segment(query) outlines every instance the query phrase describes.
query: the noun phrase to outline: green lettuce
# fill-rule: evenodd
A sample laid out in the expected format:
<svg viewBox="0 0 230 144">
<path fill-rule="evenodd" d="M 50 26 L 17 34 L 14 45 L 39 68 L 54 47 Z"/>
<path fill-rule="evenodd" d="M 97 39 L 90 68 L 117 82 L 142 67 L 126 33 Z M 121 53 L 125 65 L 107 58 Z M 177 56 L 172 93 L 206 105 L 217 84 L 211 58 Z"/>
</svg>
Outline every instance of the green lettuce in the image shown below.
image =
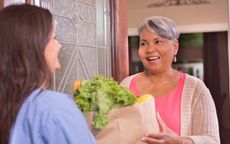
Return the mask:
<svg viewBox="0 0 230 144">
<path fill-rule="evenodd" d="M 93 112 L 94 116 L 93 121 L 93 127 L 97 129 L 99 129 L 103 128 L 108 124 L 108 120 L 107 116 L 110 110 L 127 106 L 132 105 L 135 103 L 135 96 L 126 88 L 121 86 L 115 81 L 111 78 L 106 78 L 102 75 L 97 74 L 91 79 L 93 80 L 83 80 L 79 89 L 76 90 L 74 94 L 76 97 L 76 102 L 79 107 L 85 114 L 89 112 Z"/>
</svg>

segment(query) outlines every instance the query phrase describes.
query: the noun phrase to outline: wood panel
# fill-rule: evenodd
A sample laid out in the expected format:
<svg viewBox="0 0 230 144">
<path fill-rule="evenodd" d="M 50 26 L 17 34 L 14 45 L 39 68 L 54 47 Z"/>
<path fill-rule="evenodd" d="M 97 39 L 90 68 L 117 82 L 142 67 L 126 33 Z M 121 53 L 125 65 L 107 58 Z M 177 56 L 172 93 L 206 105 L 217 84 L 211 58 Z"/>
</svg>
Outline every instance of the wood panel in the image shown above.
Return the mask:
<svg viewBox="0 0 230 144">
<path fill-rule="evenodd" d="M 25 3 L 32 4 L 32 0 L 25 0 Z"/>
<path fill-rule="evenodd" d="M 111 42 L 112 46 L 112 74 L 113 78 L 119 82 L 123 79 L 129 75 L 128 48 L 128 37 L 127 18 L 127 12 L 126 1 L 124 0 L 110 0 L 111 8 L 111 20 L 112 30 L 111 28 L 112 34 L 112 38 Z"/>
<path fill-rule="evenodd" d="M 228 68 L 229 70 L 228 57 L 228 49 L 227 32 L 213 32 L 209 33 L 204 33 L 204 46 L 203 50 L 204 60 L 204 81 L 208 88 L 209 88 L 214 100 L 216 106 L 219 123 L 220 136 L 221 140 L 221 144 L 229 144 L 230 139 L 229 134 L 230 136 L 230 114 L 229 93 L 229 75 Z"/>
<path fill-rule="evenodd" d="M 0 0 L 0 8 L 3 8 L 4 6 L 4 0 Z"/>
</svg>

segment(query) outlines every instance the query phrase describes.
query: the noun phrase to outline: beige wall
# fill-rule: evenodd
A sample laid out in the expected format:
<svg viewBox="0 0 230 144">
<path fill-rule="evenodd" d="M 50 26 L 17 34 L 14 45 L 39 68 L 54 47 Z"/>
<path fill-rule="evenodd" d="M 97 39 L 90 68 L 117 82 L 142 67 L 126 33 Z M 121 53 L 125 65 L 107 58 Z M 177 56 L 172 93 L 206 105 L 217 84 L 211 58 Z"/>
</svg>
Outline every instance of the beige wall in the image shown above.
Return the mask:
<svg viewBox="0 0 230 144">
<path fill-rule="evenodd" d="M 148 5 L 154 2 L 161 2 L 166 0 L 127 0 L 128 15 L 128 19 L 129 35 L 135 35 L 136 33 L 136 28 L 139 22 L 146 17 L 155 15 L 159 15 L 168 17 L 174 20 L 177 24 L 181 30 L 182 33 L 193 32 L 199 32 L 220 31 L 224 31 L 228 29 L 228 0 L 207 0 L 211 2 L 210 3 L 201 5 L 181 6 L 163 7 L 157 8 L 147 8 Z"/>
</svg>

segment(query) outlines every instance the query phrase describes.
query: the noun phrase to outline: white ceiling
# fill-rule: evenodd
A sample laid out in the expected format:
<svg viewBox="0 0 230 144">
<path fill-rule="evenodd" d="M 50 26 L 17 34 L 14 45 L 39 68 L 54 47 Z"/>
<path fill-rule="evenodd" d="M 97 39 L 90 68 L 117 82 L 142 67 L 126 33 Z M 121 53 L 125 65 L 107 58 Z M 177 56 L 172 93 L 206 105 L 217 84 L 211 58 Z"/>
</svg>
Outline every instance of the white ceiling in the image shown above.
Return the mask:
<svg viewBox="0 0 230 144">
<path fill-rule="evenodd" d="M 140 21 L 149 16 L 158 15 L 168 17 L 175 21 L 181 30 L 181 31 L 185 33 L 188 32 L 201 32 L 214 31 L 223 31 L 228 29 L 228 0 L 205 0 L 211 2 L 208 4 L 194 5 L 174 6 L 166 7 L 152 8 L 148 8 L 149 5 L 153 3 L 160 2 L 164 2 L 167 0 L 126 0 L 127 2 L 127 8 L 129 35 L 136 35 L 136 28 L 138 25 Z"/>
</svg>

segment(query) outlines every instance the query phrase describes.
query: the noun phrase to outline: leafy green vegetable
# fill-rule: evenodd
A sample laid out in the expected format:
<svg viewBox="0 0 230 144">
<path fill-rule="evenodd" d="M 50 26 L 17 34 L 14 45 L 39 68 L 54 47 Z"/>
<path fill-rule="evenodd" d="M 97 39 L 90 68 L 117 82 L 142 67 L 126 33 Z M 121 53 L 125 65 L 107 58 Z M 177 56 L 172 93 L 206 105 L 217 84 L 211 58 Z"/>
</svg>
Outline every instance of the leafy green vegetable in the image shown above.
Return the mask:
<svg viewBox="0 0 230 144">
<path fill-rule="evenodd" d="M 135 97 L 128 89 L 121 86 L 115 81 L 111 78 L 106 78 L 103 76 L 98 74 L 94 76 L 92 80 L 89 81 L 85 80 L 81 82 L 81 84 L 80 88 L 75 91 L 76 101 L 77 104 L 84 113 L 93 112 L 94 114 L 93 127 L 98 129 L 103 128 L 108 124 L 108 120 L 107 116 L 110 110 L 117 108 L 133 105 L 135 102 Z"/>
</svg>

